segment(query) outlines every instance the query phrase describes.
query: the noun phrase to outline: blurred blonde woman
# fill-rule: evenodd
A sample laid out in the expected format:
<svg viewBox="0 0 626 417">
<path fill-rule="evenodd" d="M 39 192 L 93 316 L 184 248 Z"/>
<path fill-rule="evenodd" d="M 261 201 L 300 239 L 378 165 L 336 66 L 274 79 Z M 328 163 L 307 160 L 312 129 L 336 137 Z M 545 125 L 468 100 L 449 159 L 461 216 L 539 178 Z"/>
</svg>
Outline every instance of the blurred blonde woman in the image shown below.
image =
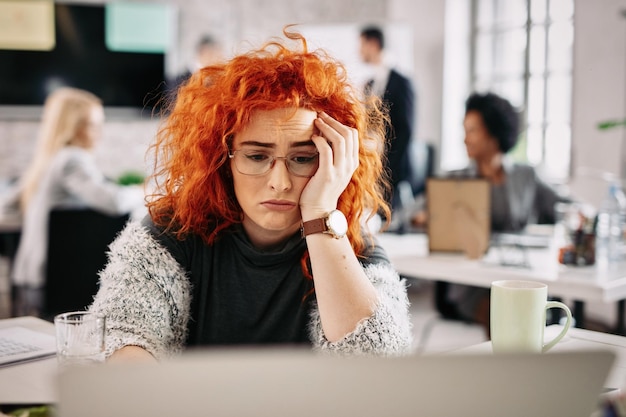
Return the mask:
<svg viewBox="0 0 626 417">
<path fill-rule="evenodd" d="M 107 180 L 97 166 L 93 157 L 92 150 L 100 137 L 104 118 L 104 112 L 101 99 L 89 92 L 73 88 L 59 88 L 49 95 L 45 103 L 38 141 L 32 162 L 22 177 L 19 188 L 19 202 L 23 218 L 22 234 L 12 273 L 13 283 L 17 288 L 18 303 L 26 308 L 25 314 L 36 314 L 41 306 L 41 291 L 45 284 L 45 260 L 47 249 L 47 235 L 49 211 L 54 208 L 89 208 L 111 215 L 127 213 L 144 204 L 142 187 L 122 187 Z"/>
</svg>

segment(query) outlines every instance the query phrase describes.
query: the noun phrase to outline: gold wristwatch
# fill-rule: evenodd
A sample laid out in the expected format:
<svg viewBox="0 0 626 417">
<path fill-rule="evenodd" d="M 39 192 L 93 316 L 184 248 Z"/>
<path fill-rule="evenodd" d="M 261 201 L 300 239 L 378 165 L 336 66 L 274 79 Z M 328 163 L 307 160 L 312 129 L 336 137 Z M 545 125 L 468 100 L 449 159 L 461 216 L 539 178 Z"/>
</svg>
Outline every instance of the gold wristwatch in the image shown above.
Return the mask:
<svg viewBox="0 0 626 417">
<path fill-rule="evenodd" d="M 348 228 L 347 220 L 344 214 L 338 210 L 333 210 L 323 217 L 307 221 L 302 223 L 302 233 L 303 237 L 313 234 L 320 233 L 330 234 L 333 238 L 338 239 L 343 237 L 346 235 Z"/>
</svg>

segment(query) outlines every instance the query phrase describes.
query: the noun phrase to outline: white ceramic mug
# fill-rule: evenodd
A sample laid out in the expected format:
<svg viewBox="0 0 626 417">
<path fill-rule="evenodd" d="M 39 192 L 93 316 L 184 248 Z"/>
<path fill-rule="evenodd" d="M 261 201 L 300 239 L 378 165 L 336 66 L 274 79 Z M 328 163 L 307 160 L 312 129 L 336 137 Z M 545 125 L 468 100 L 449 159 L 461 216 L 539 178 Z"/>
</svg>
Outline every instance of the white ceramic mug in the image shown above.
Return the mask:
<svg viewBox="0 0 626 417">
<path fill-rule="evenodd" d="M 548 290 L 547 285 L 537 282 L 512 280 L 492 281 L 491 288 L 491 304 L 490 319 L 491 339 L 494 353 L 509 352 L 528 352 L 543 353 L 550 349 L 563 338 L 569 329 L 572 321 L 571 310 L 564 303 L 547 300 Z M 544 331 L 546 324 L 546 311 L 552 308 L 560 308 L 564 310 L 567 316 L 567 320 L 561 333 L 548 343 L 544 344 Z"/>
</svg>

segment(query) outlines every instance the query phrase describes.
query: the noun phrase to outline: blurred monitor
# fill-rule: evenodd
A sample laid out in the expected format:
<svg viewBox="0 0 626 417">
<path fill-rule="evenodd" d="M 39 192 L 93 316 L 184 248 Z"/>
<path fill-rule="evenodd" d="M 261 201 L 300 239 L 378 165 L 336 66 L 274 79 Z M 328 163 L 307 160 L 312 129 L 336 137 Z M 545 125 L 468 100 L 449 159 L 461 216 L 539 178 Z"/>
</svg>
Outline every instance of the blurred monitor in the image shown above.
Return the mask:
<svg viewBox="0 0 626 417">
<path fill-rule="evenodd" d="M 13 114 L 20 116 L 39 111 L 49 93 L 62 85 L 85 89 L 99 96 L 103 101 L 105 107 L 120 112 L 125 109 L 150 112 L 156 104 L 164 89 L 165 71 L 165 50 L 145 42 L 137 44 L 135 49 L 124 48 L 110 49 L 125 39 L 116 34 L 129 32 L 122 30 L 128 25 L 111 24 L 111 18 L 124 24 L 119 13 L 110 12 L 107 26 L 107 6 L 102 4 L 55 3 L 52 17 L 54 21 L 54 42 L 50 50 L 16 49 L 14 45 L 0 43 L 0 95 L 1 112 L 6 118 Z M 107 31 L 113 34 L 117 43 L 111 43 L 111 34 L 107 45 Z M 142 33 L 146 31 L 145 26 L 141 26 Z M 163 15 L 167 17 L 166 8 Z"/>
</svg>

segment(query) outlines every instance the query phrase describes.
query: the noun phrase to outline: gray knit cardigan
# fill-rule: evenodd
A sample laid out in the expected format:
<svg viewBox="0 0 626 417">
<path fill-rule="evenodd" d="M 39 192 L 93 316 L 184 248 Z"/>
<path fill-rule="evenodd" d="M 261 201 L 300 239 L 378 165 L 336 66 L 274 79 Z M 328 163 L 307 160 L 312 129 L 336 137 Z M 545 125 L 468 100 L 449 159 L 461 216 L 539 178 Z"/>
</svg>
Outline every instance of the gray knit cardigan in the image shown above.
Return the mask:
<svg viewBox="0 0 626 417">
<path fill-rule="evenodd" d="M 123 346 L 132 345 L 143 347 L 158 359 L 174 355 L 183 351 L 187 334 L 191 293 L 190 283 L 183 268 L 163 246 L 138 222 L 130 222 L 111 245 L 108 264 L 100 274 L 100 288 L 89 310 L 105 314 L 107 331 L 106 348 L 107 356 Z M 382 263 L 366 267 L 365 272 L 378 291 L 379 302 L 372 316 L 361 321 L 354 330 L 339 341 L 330 342 L 324 336 L 317 307 L 313 308 L 309 323 L 309 336 L 315 351 L 342 354 L 395 356 L 410 352 L 412 335 L 405 281 L 400 279 L 391 265 Z"/>
</svg>

